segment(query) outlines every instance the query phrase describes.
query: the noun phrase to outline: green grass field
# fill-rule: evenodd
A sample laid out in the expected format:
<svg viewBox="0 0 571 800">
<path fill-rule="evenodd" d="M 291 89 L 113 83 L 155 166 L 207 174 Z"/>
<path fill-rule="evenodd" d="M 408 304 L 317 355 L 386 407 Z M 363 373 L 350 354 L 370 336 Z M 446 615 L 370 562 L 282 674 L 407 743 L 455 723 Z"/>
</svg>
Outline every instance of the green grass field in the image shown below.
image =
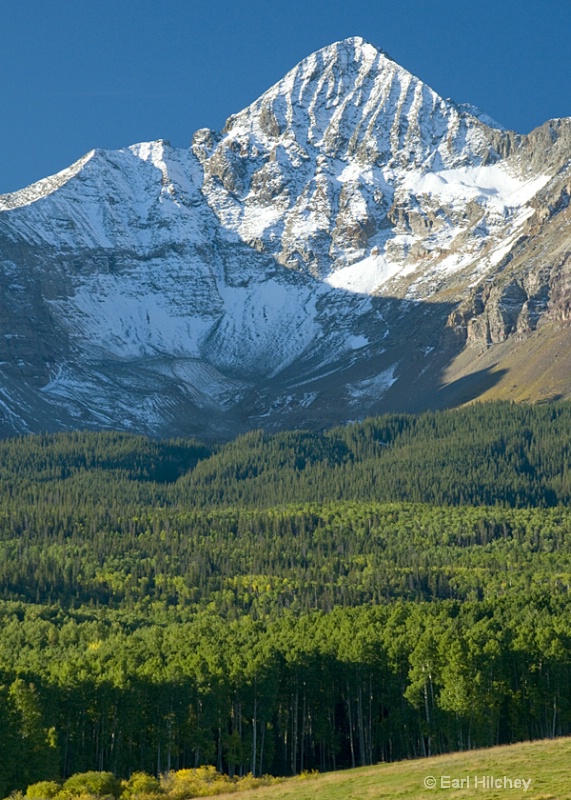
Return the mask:
<svg viewBox="0 0 571 800">
<path fill-rule="evenodd" d="M 571 800 L 571 738 L 562 738 L 548 741 L 528 742 L 515 745 L 460 753 L 415 761 L 406 761 L 289 780 L 281 784 L 219 797 L 259 800 L 437 800 L 457 799 L 468 800 L 498 800 L 502 798 L 525 798 L 529 800 Z M 435 779 L 436 787 L 427 789 L 430 779 Z M 499 780 L 499 786 L 489 785 Z M 464 788 L 458 788 L 463 780 Z"/>
</svg>

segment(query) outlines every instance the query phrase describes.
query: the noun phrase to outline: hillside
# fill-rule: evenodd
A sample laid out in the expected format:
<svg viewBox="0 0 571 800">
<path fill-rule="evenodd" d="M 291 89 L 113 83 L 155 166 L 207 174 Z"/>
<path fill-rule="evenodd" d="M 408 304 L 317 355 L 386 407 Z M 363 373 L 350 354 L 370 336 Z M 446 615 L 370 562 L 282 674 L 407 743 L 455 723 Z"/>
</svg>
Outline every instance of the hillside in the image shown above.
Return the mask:
<svg viewBox="0 0 571 800">
<path fill-rule="evenodd" d="M 236 794 L 220 795 L 221 800 L 237 797 L 241 800 L 367 800 L 430 800 L 442 796 L 456 800 L 495 800 L 499 797 L 524 797 L 528 800 L 569 800 L 571 796 L 568 774 L 568 765 L 571 754 L 571 740 L 559 739 L 548 742 L 528 742 L 513 746 L 500 747 L 426 759 L 415 762 L 399 762 L 316 776 L 304 781 L 295 780 L 274 786 Z M 425 788 L 424 780 L 435 777 L 437 782 L 435 789 Z M 491 778 L 500 781 L 500 788 L 487 788 Z M 468 783 L 468 788 L 454 788 L 453 780 Z M 507 782 L 504 789 L 504 777 L 514 782 L 515 788 Z M 518 787 L 515 783 L 518 779 L 523 782 Z"/>
<path fill-rule="evenodd" d="M 0 442 L 0 714 L 2 718 L 0 793 L 94 769 L 126 778 L 138 770 L 153 774 L 207 764 L 234 775 L 294 775 L 306 769 L 324 771 L 571 734 L 571 521 L 568 466 L 571 443 L 571 404 L 559 403 L 536 407 L 498 403 L 417 416 L 391 415 L 323 433 L 251 434 L 212 449 L 194 441 L 158 441 L 116 433 L 80 433 L 23 437 Z"/>
<path fill-rule="evenodd" d="M 0 442 L 0 474 L 16 496 L 26 497 L 32 482 L 34 498 L 49 497 L 54 488 L 63 503 L 98 506 L 100 495 L 133 505 L 186 505 L 195 508 L 216 508 L 238 504 L 243 508 L 263 508 L 279 504 L 325 502 L 340 500 L 399 501 L 454 505 L 460 504 L 547 507 L 571 502 L 569 455 L 571 451 L 571 404 L 563 402 L 531 406 L 496 401 L 445 412 L 428 412 L 420 415 L 390 414 L 318 433 L 298 431 L 271 434 L 255 430 L 221 446 L 205 445 L 194 440 L 156 440 L 119 433 L 82 433 L 23 437 Z"/>
</svg>

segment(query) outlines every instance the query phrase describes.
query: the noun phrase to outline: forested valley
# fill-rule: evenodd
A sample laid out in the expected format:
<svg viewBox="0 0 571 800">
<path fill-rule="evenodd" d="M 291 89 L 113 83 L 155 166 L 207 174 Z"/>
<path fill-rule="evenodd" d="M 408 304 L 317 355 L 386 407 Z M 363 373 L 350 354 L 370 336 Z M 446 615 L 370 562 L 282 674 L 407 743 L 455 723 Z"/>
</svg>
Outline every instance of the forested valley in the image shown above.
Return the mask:
<svg viewBox="0 0 571 800">
<path fill-rule="evenodd" d="M 149 778 L 208 765 L 229 776 L 292 775 L 571 733 L 571 403 L 530 406 L 496 403 L 416 416 L 388 415 L 317 434 L 253 432 L 225 445 L 205 445 L 195 441 L 157 441 L 127 434 L 89 432 L 23 437 L 0 442 L 0 720 L 0 797 L 43 781 L 53 796 L 63 780 L 82 772 L 112 773 L 118 779 L 145 772 Z"/>
</svg>

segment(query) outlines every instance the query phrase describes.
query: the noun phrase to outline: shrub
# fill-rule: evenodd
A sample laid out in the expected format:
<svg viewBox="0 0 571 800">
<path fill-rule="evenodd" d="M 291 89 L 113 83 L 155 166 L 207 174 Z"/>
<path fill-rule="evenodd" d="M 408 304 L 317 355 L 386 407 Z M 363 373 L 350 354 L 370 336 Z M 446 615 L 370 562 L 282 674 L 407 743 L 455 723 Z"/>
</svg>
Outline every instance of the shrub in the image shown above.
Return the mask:
<svg viewBox="0 0 571 800">
<path fill-rule="evenodd" d="M 131 775 L 129 779 L 121 781 L 122 789 L 121 798 L 127 800 L 151 800 L 155 797 L 164 797 L 164 793 L 158 779 L 144 772 L 136 772 Z"/>
<path fill-rule="evenodd" d="M 272 785 L 283 782 L 286 778 L 266 775 L 259 777 L 254 777 L 251 772 L 236 780 L 236 787 L 237 791 L 245 791 L 245 790 L 258 788 L 264 786 Z"/>
<path fill-rule="evenodd" d="M 51 800 L 60 791 L 60 786 L 54 781 L 41 781 L 36 783 L 35 783 L 28 786 L 25 796 L 26 800 Z"/>
<path fill-rule="evenodd" d="M 234 782 L 227 775 L 219 774 L 213 766 L 203 766 L 193 769 L 185 769 L 170 773 L 162 782 L 163 789 L 167 792 L 169 800 L 185 800 L 189 798 L 210 796 L 235 791 Z"/>
<path fill-rule="evenodd" d="M 121 788 L 119 780 L 115 778 L 113 774 L 109 772 L 101 772 L 92 771 L 88 772 L 75 774 L 65 781 L 63 788 L 64 793 L 70 792 L 75 797 L 86 794 L 96 797 L 111 797 L 118 798 L 121 792 Z"/>
<path fill-rule="evenodd" d="M 255 777 L 250 773 L 240 778 L 236 776 L 232 779 L 227 775 L 218 773 L 213 766 L 203 766 L 195 769 L 184 769 L 177 772 L 172 772 L 164 777 L 161 782 L 163 789 L 167 794 L 168 800 L 188 800 L 192 798 L 212 796 L 256 788 L 281 782 L 284 778 L 275 778 L 271 776 Z"/>
</svg>

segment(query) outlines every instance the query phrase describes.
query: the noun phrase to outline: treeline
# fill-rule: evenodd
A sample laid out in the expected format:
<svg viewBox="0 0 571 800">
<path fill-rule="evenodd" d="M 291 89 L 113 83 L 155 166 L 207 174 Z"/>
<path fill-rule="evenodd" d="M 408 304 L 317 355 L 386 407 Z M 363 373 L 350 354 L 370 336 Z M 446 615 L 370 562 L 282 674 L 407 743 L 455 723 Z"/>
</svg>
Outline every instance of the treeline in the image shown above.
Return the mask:
<svg viewBox="0 0 571 800">
<path fill-rule="evenodd" d="M 225 446 L 178 481 L 175 497 L 209 506 L 222 503 L 264 506 L 293 502 L 325 502 L 329 500 L 351 500 L 406 501 L 436 504 L 505 505 L 514 507 L 549 506 L 571 502 L 571 403 L 527 407 L 507 403 L 490 403 L 444 412 L 431 412 L 419 415 L 388 415 L 318 434 L 293 432 L 274 435 L 252 432 Z"/>
<path fill-rule="evenodd" d="M 135 616 L 88 613 L 63 614 L 57 607 L 35 608 L 2 604 L 0 708 L 2 716 L 0 791 L 87 770 L 109 771 L 123 777 L 140 770 L 154 775 L 207 763 L 230 775 L 293 774 L 306 769 L 325 770 L 571 733 L 571 608 L 568 596 L 555 598 L 536 588 L 529 597 L 504 597 L 500 601 L 407 603 L 299 614 L 286 613 L 275 619 L 253 620 L 246 616 L 232 622 L 206 611 L 187 622 L 143 622 Z"/>
<path fill-rule="evenodd" d="M 78 433 L 39 437 L 33 436 L 0 442 L 0 478 L 7 494 L 37 503 L 59 500 L 75 506 L 96 505 L 104 498 L 107 504 L 170 505 L 207 508 L 240 504 L 259 508 L 291 503 L 348 500 L 405 501 L 443 505 L 553 506 L 571 502 L 571 403 L 566 402 L 536 407 L 494 402 L 456 410 L 415 415 L 388 415 L 318 434 L 291 432 L 271 435 L 256 431 L 227 444 L 210 448 L 193 441 L 159 442 L 118 433 Z"/>
</svg>

